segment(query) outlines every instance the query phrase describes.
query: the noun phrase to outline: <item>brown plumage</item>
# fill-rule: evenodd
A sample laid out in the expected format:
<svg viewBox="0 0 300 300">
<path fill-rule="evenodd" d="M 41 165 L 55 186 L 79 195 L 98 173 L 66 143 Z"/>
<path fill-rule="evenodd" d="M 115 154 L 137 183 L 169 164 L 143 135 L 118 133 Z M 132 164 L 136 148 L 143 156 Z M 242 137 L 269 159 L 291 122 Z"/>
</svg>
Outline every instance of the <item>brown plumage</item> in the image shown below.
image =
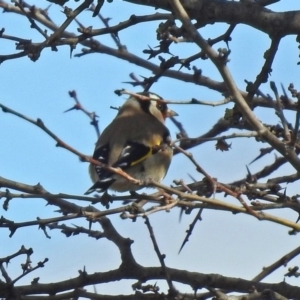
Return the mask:
<svg viewBox="0 0 300 300">
<path fill-rule="evenodd" d="M 103 132 L 97 142 L 93 158 L 109 166 L 120 168 L 134 178 L 142 181 L 146 181 L 150 179 L 159 182 L 164 178 L 170 164 L 173 153 L 170 143 L 170 133 L 164 123 L 166 117 L 178 115 L 167 108 L 166 104 L 160 101 L 145 101 L 131 96 L 120 109 L 116 117 Z M 134 184 L 119 175 L 109 172 L 98 166 L 91 164 L 89 168 L 91 178 L 94 184 L 86 193 L 87 194 L 96 191 L 102 192 L 109 188 L 116 191 L 123 192 L 136 190 L 142 188 L 142 186 Z M 155 99 L 160 99 L 160 97 L 151 93 L 142 93 Z"/>
</svg>

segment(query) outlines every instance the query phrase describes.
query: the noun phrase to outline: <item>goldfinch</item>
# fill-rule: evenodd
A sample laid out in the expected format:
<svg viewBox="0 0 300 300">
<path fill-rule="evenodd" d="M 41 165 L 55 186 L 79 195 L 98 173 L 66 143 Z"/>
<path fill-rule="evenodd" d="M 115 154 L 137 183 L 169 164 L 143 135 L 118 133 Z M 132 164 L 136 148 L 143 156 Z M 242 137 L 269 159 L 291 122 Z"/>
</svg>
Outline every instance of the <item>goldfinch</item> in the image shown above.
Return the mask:
<svg viewBox="0 0 300 300">
<path fill-rule="evenodd" d="M 170 145 L 170 132 L 164 124 L 166 118 L 178 115 L 173 111 L 167 108 L 167 104 L 161 101 L 149 100 L 142 100 L 136 97 L 130 96 L 120 109 L 116 117 L 103 132 L 96 144 L 93 158 L 106 165 L 116 168 L 120 168 L 132 177 L 144 182 L 150 179 L 159 182 L 164 178 L 171 162 L 173 151 Z M 95 191 L 102 192 L 109 189 L 120 192 L 140 190 L 143 186 L 132 183 L 118 174 L 107 171 L 103 167 L 90 164 L 89 171 L 92 180 L 95 184 L 84 194 L 89 194 Z M 153 99 L 163 99 L 155 94 L 147 92 L 142 92 L 141 95 L 148 96 Z"/>
</svg>

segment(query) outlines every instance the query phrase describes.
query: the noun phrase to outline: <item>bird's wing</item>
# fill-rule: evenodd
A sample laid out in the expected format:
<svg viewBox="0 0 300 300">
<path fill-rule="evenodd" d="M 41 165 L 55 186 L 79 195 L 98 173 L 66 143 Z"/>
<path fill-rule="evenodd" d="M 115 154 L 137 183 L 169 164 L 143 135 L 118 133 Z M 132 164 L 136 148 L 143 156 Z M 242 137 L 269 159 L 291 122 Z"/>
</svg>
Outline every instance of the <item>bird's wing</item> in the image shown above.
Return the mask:
<svg viewBox="0 0 300 300">
<path fill-rule="evenodd" d="M 89 194 L 97 190 L 102 191 L 106 190 L 115 180 L 116 179 L 111 178 L 111 173 L 100 166 L 96 166 L 92 165 L 90 167 L 91 169 L 92 167 L 98 176 L 98 179 L 93 186 L 90 187 L 85 193 L 85 195 Z M 106 144 L 97 148 L 95 151 L 92 158 L 106 165 L 108 164 L 110 149 L 109 144 Z"/>
<path fill-rule="evenodd" d="M 133 142 L 129 141 L 122 150 L 117 161 L 111 167 L 120 168 L 126 171 L 126 169 L 135 165 L 143 161 L 149 157 L 156 152 L 156 149 L 137 142 Z M 113 173 L 100 166 L 95 166 L 95 170 L 99 178 L 99 180 L 84 194 L 88 194 L 96 190 L 103 191 L 107 189 L 116 179 L 112 177 Z M 97 148 L 93 156 L 93 158 L 97 160 L 102 163 L 107 165 L 109 159 L 109 155 L 110 149 L 108 144 L 101 147 Z"/>
<path fill-rule="evenodd" d="M 107 165 L 108 164 L 110 149 L 109 144 L 106 144 L 96 149 L 93 155 L 93 159 L 97 160 L 98 161 L 103 164 Z M 99 178 L 99 179 L 106 178 L 108 173 L 105 169 L 100 166 L 95 166 L 96 173 L 98 174 Z"/>
<path fill-rule="evenodd" d="M 120 155 L 118 159 L 113 165 L 113 167 L 118 167 L 122 169 L 126 169 L 127 168 L 135 165 L 143 161 L 147 158 L 151 156 L 153 153 L 153 148 L 137 142 L 134 142 L 128 141 L 125 146 L 122 150 Z"/>
<path fill-rule="evenodd" d="M 156 152 L 156 149 L 145 145 L 141 143 L 128 141 L 123 148 L 116 162 L 111 166 L 117 168 L 125 169 L 129 167 L 133 166 L 141 162 Z M 103 146 L 96 149 L 94 153 L 93 158 L 103 164 L 108 164 L 110 152 L 110 148 L 108 144 Z M 107 177 L 107 174 L 110 174 L 110 172 L 105 170 L 100 166 L 95 166 L 98 175 L 100 179 Z"/>
</svg>

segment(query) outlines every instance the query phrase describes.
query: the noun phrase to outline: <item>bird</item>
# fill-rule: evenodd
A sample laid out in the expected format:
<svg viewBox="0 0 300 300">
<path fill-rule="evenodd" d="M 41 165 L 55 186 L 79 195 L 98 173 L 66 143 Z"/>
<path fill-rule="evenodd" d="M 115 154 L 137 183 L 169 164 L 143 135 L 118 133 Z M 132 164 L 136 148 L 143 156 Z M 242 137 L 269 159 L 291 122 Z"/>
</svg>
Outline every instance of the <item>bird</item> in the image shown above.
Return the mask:
<svg viewBox="0 0 300 300">
<path fill-rule="evenodd" d="M 173 155 L 173 151 L 170 145 L 171 140 L 169 130 L 164 124 L 167 117 L 177 116 L 178 114 L 169 108 L 159 95 L 151 92 L 141 92 L 137 95 L 147 96 L 152 100 L 142 100 L 141 97 L 131 95 L 119 109 L 117 115 L 109 125 L 104 130 L 97 141 L 94 153 L 93 158 L 102 164 L 115 168 L 119 168 L 132 177 L 145 183 L 151 179 L 159 183 L 165 176 L 169 167 Z M 120 175 L 114 173 L 99 165 L 95 165 L 91 163 L 89 166 L 89 174 L 94 184 L 84 193 L 87 195 L 93 192 L 104 192 L 108 189 L 119 192 L 135 191 L 144 187 L 141 185 L 135 184 Z"/>
</svg>

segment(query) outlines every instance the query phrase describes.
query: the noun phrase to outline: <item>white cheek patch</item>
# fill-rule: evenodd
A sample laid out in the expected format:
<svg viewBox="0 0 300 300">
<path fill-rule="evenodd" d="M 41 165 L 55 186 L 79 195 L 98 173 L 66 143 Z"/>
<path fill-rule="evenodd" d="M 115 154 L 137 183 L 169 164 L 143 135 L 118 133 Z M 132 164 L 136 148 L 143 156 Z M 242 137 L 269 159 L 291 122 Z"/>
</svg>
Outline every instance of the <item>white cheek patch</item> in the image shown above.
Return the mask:
<svg viewBox="0 0 300 300">
<path fill-rule="evenodd" d="M 156 101 L 152 100 L 151 99 L 150 104 L 149 110 L 152 115 L 156 115 L 157 113 L 158 112 L 159 112 L 156 106 L 157 102 L 156 104 Z"/>
</svg>

